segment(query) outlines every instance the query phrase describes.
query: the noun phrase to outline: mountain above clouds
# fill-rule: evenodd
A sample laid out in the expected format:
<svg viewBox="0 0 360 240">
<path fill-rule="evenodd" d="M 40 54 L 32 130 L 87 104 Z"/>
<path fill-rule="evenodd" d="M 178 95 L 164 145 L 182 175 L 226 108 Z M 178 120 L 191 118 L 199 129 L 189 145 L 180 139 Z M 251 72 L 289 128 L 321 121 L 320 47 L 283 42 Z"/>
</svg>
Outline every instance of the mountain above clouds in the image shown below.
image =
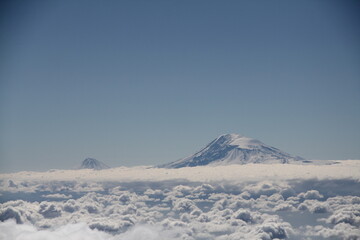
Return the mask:
<svg viewBox="0 0 360 240">
<path fill-rule="evenodd" d="M 193 155 L 167 164 L 162 165 L 159 167 L 170 168 L 193 167 L 207 165 L 223 165 L 236 164 L 259 163 L 282 163 L 284 164 L 304 160 L 302 157 L 295 157 L 276 148 L 267 145 L 258 140 L 239 135 L 240 134 L 226 134 L 218 137 L 201 150 Z"/>
<path fill-rule="evenodd" d="M 106 169 L 110 168 L 110 167 L 103 163 L 93 158 L 86 158 L 82 163 L 80 167 L 80 169 L 90 169 L 99 170 Z"/>
</svg>

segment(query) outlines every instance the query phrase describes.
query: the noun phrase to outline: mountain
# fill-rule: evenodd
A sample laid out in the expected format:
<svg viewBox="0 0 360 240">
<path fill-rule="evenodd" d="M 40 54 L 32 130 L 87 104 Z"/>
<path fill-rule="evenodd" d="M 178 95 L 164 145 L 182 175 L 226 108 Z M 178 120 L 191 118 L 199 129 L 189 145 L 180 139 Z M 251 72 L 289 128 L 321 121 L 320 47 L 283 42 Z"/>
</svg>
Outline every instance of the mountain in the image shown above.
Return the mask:
<svg viewBox="0 0 360 240">
<path fill-rule="evenodd" d="M 103 163 L 93 158 L 86 158 L 82 163 L 80 167 L 80 169 L 92 169 L 97 170 L 106 169 L 110 168 L 110 167 Z"/>
<path fill-rule="evenodd" d="M 258 163 L 289 163 L 295 161 L 299 161 L 304 160 L 300 157 L 295 157 L 276 148 L 266 145 L 258 140 L 235 134 L 226 134 L 218 137 L 201 150 L 193 155 L 170 163 L 159 166 L 166 168 L 173 168 L 190 167 L 206 165 L 222 165 L 235 164 Z"/>
</svg>

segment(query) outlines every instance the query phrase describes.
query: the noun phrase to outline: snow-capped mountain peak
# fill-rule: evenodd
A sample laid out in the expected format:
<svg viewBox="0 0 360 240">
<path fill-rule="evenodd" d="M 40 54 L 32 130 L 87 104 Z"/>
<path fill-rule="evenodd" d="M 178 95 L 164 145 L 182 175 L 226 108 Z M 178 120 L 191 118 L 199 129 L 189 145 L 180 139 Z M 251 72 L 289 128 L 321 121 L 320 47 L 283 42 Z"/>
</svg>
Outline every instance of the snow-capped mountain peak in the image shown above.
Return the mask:
<svg viewBox="0 0 360 240">
<path fill-rule="evenodd" d="M 183 159 L 167 164 L 165 164 L 159 167 L 174 168 L 189 167 L 205 165 L 220 165 L 235 164 L 258 163 L 287 163 L 300 160 L 301 158 L 292 156 L 276 148 L 267 145 L 258 140 L 237 134 L 225 134 L 218 137 L 207 145 L 207 146 L 195 154 Z"/>
<path fill-rule="evenodd" d="M 233 134 L 226 134 L 219 136 L 216 140 L 215 138 L 215 142 L 219 142 L 224 141 L 224 144 L 227 144 L 232 146 L 236 146 L 240 148 L 246 149 L 250 149 L 264 144 L 258 140 L 250 138 L 237 134 L 231 133 Z"/>
<path fill-rule="evenodd" d="M 82 163 L 80 167 L 80 169 L 92 169 L 97 170 L 106 169 L 110 168 L 110 167 L 103 163 L 93 158 L 86 158 Z"/>
</svg>

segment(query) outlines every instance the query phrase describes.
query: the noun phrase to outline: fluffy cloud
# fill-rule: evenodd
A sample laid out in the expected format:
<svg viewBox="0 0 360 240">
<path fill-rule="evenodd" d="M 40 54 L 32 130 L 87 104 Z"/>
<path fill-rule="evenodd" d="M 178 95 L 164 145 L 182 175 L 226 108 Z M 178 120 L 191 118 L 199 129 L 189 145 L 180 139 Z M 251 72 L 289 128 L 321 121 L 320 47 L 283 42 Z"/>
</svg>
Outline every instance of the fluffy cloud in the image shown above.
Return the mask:
<svg viewBox="0 0 360 240">
<path fill-rule="evenodd" d="M 126 240 L 139 239 L 211 240 L 246 239 L 290 239 L 323 238 L 356 239 L 360 225 L 360 197 L 337 186 L 350 181 L 324 180 L 320 183 L 313 180 L 282 181 L 278 180 L 232 182 L 225 181 L 195 182 L 183 180 L 148 182 L 127 182 L 41 181 L 17 179 L 10 181 L 3 181 L 0 185 L 6 186 L 6 191 L 2 191 L 0 197 L 0 239 L 58 239 L 65 234 L 76 239 Z M 360 187 L 359 182 L 355 181 L 350 182 L 351 186 Z"/>
<path fill-rule="evenodd" d="M 346 223 L 339 223 L 332 228 L 319 225 L 313 226 L 307 226 L 305 229 L 307 237 L 308 236 L 318 238 L 316 237 L 321 237 L 325 239 L 329 239 L 331 238 L 335 239 L 354 240 L 360 239 L 360 232 L 359 228 L 358 228 Z"/>
<path fill-rule="evenodd" d="M 44 240 L 62 240 L 68 238 L 68 239 L 87 240 L 100 240 L 111 239 L 111 236 L 103 232 L 100 232 L 96 230 L 91 230 L 85 223 L 80 223 L 69 225 L 64 226 L 59 228 L 55 230 L 43 230 L 39 231 L 33 226 L 26 224 L 17 224 L 13 221 L 7 221 L 0 224 L 0 239 L 33 240 L 33 239 Z"/>
<path fill-rule="evenodd" d="M 72 197 L 72 195 L 68 195 L 57 193 L 53 194 L 49 194 L 41 196 L 48 199 L 71 199 Z"/>
<path fill-rule="evenodd" d="M 339 208 L 327 219 L 327 223 L 335 224 L 344 223 L 349 224 L 356 227 L 360 227 L 360 204 L 355 204 L 353 205 L 347 205 L 343 206 L 345 207 Z"/>
<path fill-rule="evenodd" d="M 317 190 L 310 190 L 305 193 L 301 193 L 297 196 L 300 198 L 309 199 L 320 199 L 324 197 L 324 196 L 320 194 Z"/>
</svg>

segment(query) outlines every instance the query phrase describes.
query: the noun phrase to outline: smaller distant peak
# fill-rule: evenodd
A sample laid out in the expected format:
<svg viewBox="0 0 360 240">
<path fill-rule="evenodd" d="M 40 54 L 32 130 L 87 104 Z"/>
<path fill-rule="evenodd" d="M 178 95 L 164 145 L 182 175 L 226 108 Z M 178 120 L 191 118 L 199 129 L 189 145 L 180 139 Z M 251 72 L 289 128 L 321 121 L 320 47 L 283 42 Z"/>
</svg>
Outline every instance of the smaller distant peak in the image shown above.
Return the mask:
<svg viewBox="0 0 360 240">
<path fill-rule="evenodd" d="M 83 161 L 83 163 L 88 162 L 94 162 L 99 161 L 94 158 L 87 157 L 89 158 L 85 158 Z"/>
<path fill-rule="evenodd" d="M 99 161 L 94 158 L 86 158 L 82 163 L 80 169 L 93 169 L 98 170 L 110 168 L 110 167 L 103 163 Z"/>
</svg>

